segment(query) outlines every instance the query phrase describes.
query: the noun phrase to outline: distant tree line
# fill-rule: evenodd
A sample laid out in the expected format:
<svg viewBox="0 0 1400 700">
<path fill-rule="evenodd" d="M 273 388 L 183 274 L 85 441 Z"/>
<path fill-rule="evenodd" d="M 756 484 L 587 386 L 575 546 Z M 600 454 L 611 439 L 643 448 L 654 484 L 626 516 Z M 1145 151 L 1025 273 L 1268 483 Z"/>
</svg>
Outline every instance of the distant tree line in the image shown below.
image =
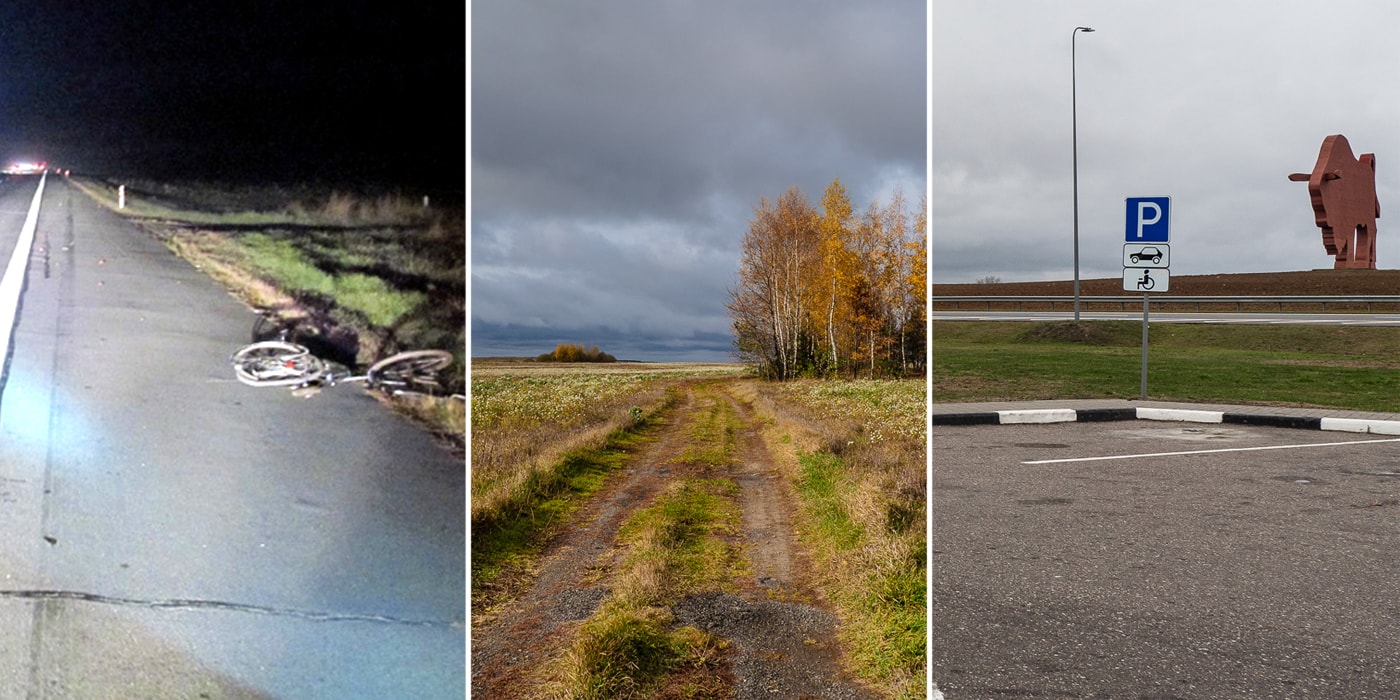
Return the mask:
<svg viewBox="0 0 1400 700">
<path fill-rule="evenodd" d="M 774 202 L 764 197 L 758 204 L 743 241 L 737 286 L 730 290 L 728 309 L 739 357 L 756 364 L 761 375 L 779 380 L 803 376 L 823 377 L 846 376 L 890 377 L 920 374 L 924 371 L 927 285 L 926 242 L 927 202 L 923 200 L 912 218 L 902 191 L 896 190 L 887 203 L 873 202 L 859 215 L 838 178 L 826 188 L 818 210 L 793 186 Z"/>
<path fill-rule="evenodd" d="M 564 343 L 558 345 L 554 351 L 540 355 L 536 359 L 543 362 L 592 362 L 609 363 L 617 361 L 615 357 L 607 353 L 600 351 L 596 345 L 586 348 L 581 344 L 572 344 Z"/>
</svg>

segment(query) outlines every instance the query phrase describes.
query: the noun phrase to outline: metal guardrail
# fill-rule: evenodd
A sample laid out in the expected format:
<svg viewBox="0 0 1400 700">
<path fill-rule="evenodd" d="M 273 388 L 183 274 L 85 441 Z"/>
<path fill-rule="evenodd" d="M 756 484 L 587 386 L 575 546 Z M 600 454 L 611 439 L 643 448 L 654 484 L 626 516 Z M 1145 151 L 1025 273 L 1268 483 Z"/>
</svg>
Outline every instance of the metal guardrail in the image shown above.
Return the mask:
<svg viewBox="0 0 1400 700">
<path fill-rule="evenodd" d="M 1260 305 L 1277 305 L 1281 312 L 1285 305 L 1307 305 L 1320 306 L 1325 312 L 1328 304 L 1364 305 L 1368 313 L 1377 304 L 1393 305 L 1400 310 L 1400 295 L 1314 295 L 1272 296 L 1206 296 L 1184 295 L 1149 295 L 1148 304 L 1161 305 L 1195 305 L 1199 311 L 1202 304 L 1233 305 L 1240 311 L 1245 304 Z M 961 310 L 964 303 L 984 304 L 989 311 L 992 303 L 1013 304 L 1019 312 L 1025 304 L 1049 305 L 1051 311 L 1056 310 L 1058 304 L 1074 305 L 1073 295 L 1055 296 L 966 295 L 956 296 L 934 295 L 929 297 L 930 305 L 952 303 L 955 310 Z M 1116 304 L 1125 309 L 1129 304 L 1140 306 L 1143 300 L 1141 295 L 1085 296 L 1080 295 L 1080 304 Z"/>
</svg>

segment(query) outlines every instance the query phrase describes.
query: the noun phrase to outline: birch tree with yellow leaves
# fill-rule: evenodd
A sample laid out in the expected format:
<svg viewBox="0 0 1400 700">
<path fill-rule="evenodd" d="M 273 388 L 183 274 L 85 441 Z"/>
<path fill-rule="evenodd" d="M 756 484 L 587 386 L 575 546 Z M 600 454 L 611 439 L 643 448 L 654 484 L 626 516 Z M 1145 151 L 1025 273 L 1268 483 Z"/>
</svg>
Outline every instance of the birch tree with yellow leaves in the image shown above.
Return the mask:
<svg viewBox="0 0 1400 700">
<path fill-rule="evenodd" d="M 819 213 L 796 188 L 790 188 L 775 202 L 761 198 L 742 243 L 738 285 L 730 291 L 729 310 L 739 358 L 755 363 L 762 375 L 780 380 L 800 376 L 904 376 L 922 371 L 924 363 L 927 286 L 925 253 L 926 201 L 911 221 L 904 195 L 896 189 L 888 203 L 872 202 L 858 217 L 843 184 L 837 178 L 824 190 Z"/>
</svg>

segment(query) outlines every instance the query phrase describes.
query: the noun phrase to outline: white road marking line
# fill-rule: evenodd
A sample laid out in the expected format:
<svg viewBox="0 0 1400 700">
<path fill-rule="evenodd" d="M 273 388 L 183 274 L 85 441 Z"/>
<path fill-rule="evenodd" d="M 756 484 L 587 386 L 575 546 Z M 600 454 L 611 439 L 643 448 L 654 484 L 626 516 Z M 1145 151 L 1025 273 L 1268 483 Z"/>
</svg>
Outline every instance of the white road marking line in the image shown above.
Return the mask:
<svg viewBox="0 0 1400 700">
<path fill-rule="evenodd" d="M 1117 460 L 1142 458 L 1225 453 L 1290 449 L 1400 442 L 1400 438 L 1289 445 L 1281 445 L 1184 451 L 1152 453 L 1144 453 L 1095 457 L 1068 458 L 1044 460 L 1026 461 L 1020 462 L 1025 465 L 1034 465 Z"/>
<path fill-rule="evenodd" d="M 46 172 L 41 177 L 11 258 L 4 274 L 0 281 L 0 368 L 6 367 L 8 361 L 11 335 L 14 327 L 20 295 L 22 290 L 34 238 L 41 199 L 46 179 Z"/>
</svg>

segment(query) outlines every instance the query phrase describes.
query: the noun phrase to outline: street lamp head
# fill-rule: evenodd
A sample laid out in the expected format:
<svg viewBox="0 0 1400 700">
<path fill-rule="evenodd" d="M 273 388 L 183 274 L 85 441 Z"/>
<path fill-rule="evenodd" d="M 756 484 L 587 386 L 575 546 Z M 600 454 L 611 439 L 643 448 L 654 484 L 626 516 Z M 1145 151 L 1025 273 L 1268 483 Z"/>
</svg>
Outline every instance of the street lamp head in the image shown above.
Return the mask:
<svg viewBox="0 0 1400 700">
<path fill-rule="evenodd" d="M 1076 31 L 1082 31 L 1088 33 L 1094 32 L 1095 30 L 1093 28 L 1080 26 L 1081 27 L 1076 27 Z"/>
</svg>

